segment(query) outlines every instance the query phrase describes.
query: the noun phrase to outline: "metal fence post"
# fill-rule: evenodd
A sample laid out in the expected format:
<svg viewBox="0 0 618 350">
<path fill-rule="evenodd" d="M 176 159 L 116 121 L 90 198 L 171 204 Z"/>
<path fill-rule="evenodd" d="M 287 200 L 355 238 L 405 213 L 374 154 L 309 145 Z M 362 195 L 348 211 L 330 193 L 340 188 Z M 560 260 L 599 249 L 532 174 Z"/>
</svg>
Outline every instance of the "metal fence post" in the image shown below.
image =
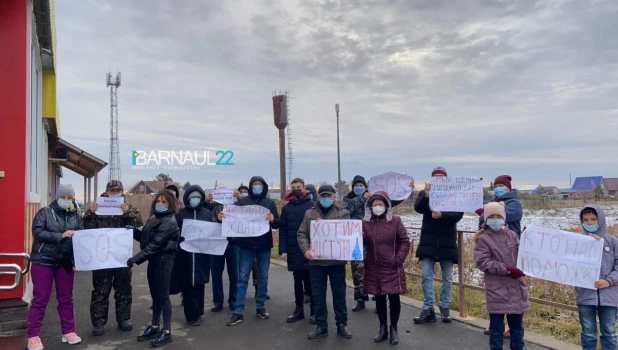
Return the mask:
<svg viewBox="0 0 618 350">
<path fill-rule="evenodd" d="M 458 266 L 458 276 L 459 286 L 458 284 L 459 292 L 459 317 L 464 319 L 467 315 L 466 314 L 465 288 L 464 267 L 465 263 L 464 246 L 463 232 L 458 230 L 457 234 L 458 246 L 459 257 Z"/>
</svg>

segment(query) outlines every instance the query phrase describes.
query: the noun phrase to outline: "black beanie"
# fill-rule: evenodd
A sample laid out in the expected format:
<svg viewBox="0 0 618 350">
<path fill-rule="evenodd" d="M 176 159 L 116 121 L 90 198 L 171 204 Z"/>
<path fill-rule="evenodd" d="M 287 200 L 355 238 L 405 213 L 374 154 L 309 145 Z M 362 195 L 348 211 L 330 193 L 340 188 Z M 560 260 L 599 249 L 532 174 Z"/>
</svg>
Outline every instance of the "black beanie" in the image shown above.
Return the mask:
<svg viewBox="0 0 618 350">
<path fill-rule="evenodd" d="M 365 178 L 359 175 L 357 175 L 353 178 L 352 183 L 352 187 L 354 187 L 357 183 L 361 183 L 367 188 L 368 186 L 365 180 Z"/>
</svg>

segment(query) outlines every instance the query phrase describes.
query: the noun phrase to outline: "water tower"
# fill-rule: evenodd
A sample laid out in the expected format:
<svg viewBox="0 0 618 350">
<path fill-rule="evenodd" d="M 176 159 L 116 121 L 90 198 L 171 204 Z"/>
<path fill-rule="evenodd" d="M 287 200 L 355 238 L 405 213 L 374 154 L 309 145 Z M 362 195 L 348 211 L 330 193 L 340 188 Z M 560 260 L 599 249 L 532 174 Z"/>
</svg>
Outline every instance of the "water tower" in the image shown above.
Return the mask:
<svg viewBox="0 0 618 350">
<path fill-rule="evenodd" d="M 287 94 L 279 94 L 272 97 L 273 104 L 274 122 L 279 131 L 279 141 L 280 163 L 281 199 L 285 199 L 287 184 L 286 179 L 285 136 L 285 129 L 288 124 Z"/>
</svg>

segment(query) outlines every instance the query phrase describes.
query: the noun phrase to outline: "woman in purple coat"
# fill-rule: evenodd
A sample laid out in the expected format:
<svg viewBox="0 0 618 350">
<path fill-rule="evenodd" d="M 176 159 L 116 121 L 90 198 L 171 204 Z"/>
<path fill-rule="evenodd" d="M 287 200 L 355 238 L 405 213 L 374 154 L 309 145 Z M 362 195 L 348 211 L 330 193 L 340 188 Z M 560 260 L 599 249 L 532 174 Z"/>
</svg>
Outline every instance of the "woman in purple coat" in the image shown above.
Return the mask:
<svg viewBox="0 0 618 350">
<path fill-rule="evenodd" d="M 524 273 L 516 267 L 519 244 L 519 240 L 515 232 L 511 231 L 505 224 L 506 214 L 504 204 L 497 202 L 491 202 L 484 207 L 484 227 L 476 233 L 472 240 L 475 242 L 474 259 L 478 269 L 484 272 L 486 307 L 490 317 L 490 337 L 489 341 L 490 349 L 502 349 L 504 326 L 503 320 L 505 315 L 509 326 L 511 334 L 510 349 L 524 349 L 523 332 L 523 313 L 530 309 L 527 286 L 523 277 Z"/>
<path fill-rule="evenodd" d="M 376 192 L 365 203 L 365 215 L 363 219 L 363 243 L 367 253 L 365 257 L 364 293 L 375 295 L 380 326 L 378 334 L 374 338 L 374 342 L 382 342 L 388 338 L 386 300 L 388 295 L 390 307 L 390 343 L 394 345 L 398 343 L 397 325 L 400 313 L 400 294 L 405 293 L 407 289 L 405 272 L 403 265 L 410 249 L 410 242 L 405 228 L 400 217 L 392 214 L 391 202 L 386 192 Z"/>
</svg>

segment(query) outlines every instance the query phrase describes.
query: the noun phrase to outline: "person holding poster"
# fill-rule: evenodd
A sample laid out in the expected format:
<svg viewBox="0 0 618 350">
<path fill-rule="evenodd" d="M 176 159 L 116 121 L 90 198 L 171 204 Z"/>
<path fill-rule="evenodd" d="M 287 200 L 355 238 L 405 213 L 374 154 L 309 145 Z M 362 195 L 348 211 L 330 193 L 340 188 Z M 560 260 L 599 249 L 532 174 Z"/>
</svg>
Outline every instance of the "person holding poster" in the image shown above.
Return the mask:
<svg viewBox="0 0 618 350">
<path fill-rule="evenodd" d="M 175 256 L 171 284 L 171 292 L 183 292 L 183 303 L 185 318 L 188 324 L 195 326 L 200 326 L 204 312 L 204 298 L 205 284 L 209 282 L 211 256 L 207 254 L 195 253 L 188 252 L 180 248 Z M 205 191 L 198 185 L 193 185 L 186 189 L 183 196 L 183 207 L 176 216 L 177 225 L 181 228 L 181 238 L 182 236 L 182 225 L 184 219 L 190 219 L 210 222 L 214 221 L 213 215 L 211 211 L 204 207 Z"/>
<path fill-rule="evenodd" d="M 270 210 L 265 219 L 269 221 L 271 227 L 263 235 L 255 237 L 247 237 L 237 238 L 237 242 L 239 249 L 239 276 L 237 284 L 237 298 L 232 317 L 226 325 L 233 326 L 242 323 L 249 277 L 254 260 L 257 260 L 257 267 L 259 279 L 256 296 L 256 315 L 262 319 L 268 319 L 270 316 L 265 307 L 265 301 L 267 297 L 268 287 L 268 275 L 270 264 L 271 250 L 273 246 L 272 229 L 278 229 L 280 224 L 277 208 L 274 201 L 267 197 L 268 191 L 268 185 L 264 179 L 260 176 L 253 176 L 250 181 L 248 197 L 242 197 L 237 201 L 237 206 L 258 205 Z M 222 221 L 225 216 L 223 211 L 218 214 L 218 220 Z"/>
<path fill-rule="evenodd" d="M 132 326 L 130 319 L 131 315 L 132 293 L 131 281 L 132 277 L 131 269 L 127 267 L 96 270 L 92 270 L 92 279 L 93 289 L 91 297 L 90 312 L 93 329 L 92 334 L 99 337 L 105 333 L 105 326 L 108 320 L 109 298 L 112 287 L 114 288 L 115 312 L 118 328 L 123 331 L 132 331 Z M 98 203 L 94 202 L 84 215 L 83 221 L 85 229 L 110 228 L 123 228 L 127 226 L 139 227 L 143 225 L 141 213 L 132 205 L 125 203 L 121 204 L 122 215 L 97 215 Z M 106 186 L 106 191 L 102 197 L 123 197 L 123 183 L 119 180 L 110 180 Z"/>
<path fill-rule="evenodd" d="M 291 192 L 284 199 L 289 202 L 282 208 L 279 233 L 279 253 L 282 259 L 287 261 L 288 270 L 293 272 L 294 283 L 295 309 L 294 313 L 287 318 L 288 323 L 296 322 L 304 319 L 304 290 L 311 290 L 309 270 L 309 264 L 298 244 L 297 235 L 298 230 L 303 220 L 305 212 L 313 207 L 314 203 L 309 197 L 310 192 L 305 189 L 305 185 L 303 180 L 299 178 L 294 178 L 291 183 Z M 310 322 L 315 324 L 314 307 L 313 302 L 310 302 Z"/>
<path fill-rule="evenodd" d="M 389 337 L 389 331 L 387 325 L 387 295 L 390 306 L 390 341 L 392 345 L 398 344 L 398 322 L 401 308 L 400 294 L 407 292 L 406 277 L 403 265 L 410 250 L 410 242 L 407 232 L 400 217 L 392 214 L 392 208 L 390 200 L 386 193 L 380 191 L 375 193 L 367 200 L 362 228 L 363 236 L 363 245 L 366 249 L 365 263 L 364 292 L 376 296 L 376 305 L 380 326 L 378 334 L 374 338 L 374 342 L 383 342 Z"/>
<path fill-rule="evenodd" d="M 616 321 L 618 306 L 618 238 L 606 233 L 606 221 L 604 211 L 598 205 L 587 205 L 580 211 L 580 221 L 585 233 L 599 239 L 604 239 L 603 255 L 601 262 L 601 269 L 599 278 L 595 283 L 596 290 L 578 287 L 575 288 L 581 328 L 581 344 L 583 350 L 597 350 L 597 314 L 599 319 L 600 333 L 600 343 L 603 350 L 616 349 Z"/>
<path fill-rule="evenodd" d="M 483 228 L 477 232 L 473 238 L 474 245 L 474 258 L 476 265 L 484 274 L 484 278 L 486 301 L 486 307 L 490 317 L 490 334 L 489 343 L 490 349 L 502 349 L 504 336 L 504 322 L 505 314 L 510 330 L 510 349 L 524 349 L 523 313 L 530 310 L 527 285 L 523 277 L 525 273 L 516 267 L 519 245 L 519 240 L 516 234 L 506 226 L 506 214 L 504 204 L 499 202 L 491 202 L 484 207 L 485 220 Z"/>
<path fill-rule="evenodd" d="M 83 229 L 83 223 L 76 210 L 76 206 L 74 202 L 75 194 L 72 186 L 60 184 L 56 192 L 56 199 L 47 207 L 41 208 L 34 217 L 32 226 L 33 242 L 31 253 L 31 275 L 33 287 L 33 297 L 28 314 L 27 323 L 28 350 L 35 350 L 43 349 L 40 332 L 46 309 L 51 293 L 52 283 L 55 284 L 59 315 L 62 333 L 62 343 L 77 344 L 81 342 L 81 338 L 75 333 L 73 302 L 74 267 L 72 238 L 74 231 Z"/>
<path fill-rule="evenodd" d="M 311 248 L 311 221 L 323 220 L 350 219 L 350 212 L 334 202 L 336 191 L 332 185 L 321 185 L 318 190 L 318 200 L 313 207 L 305 212 L 303 220 L 297 234 L 298 244 L 305 257 L 309 260 L 312 292 L 316 322 L 316 329 L 308 334 L 308 339 L 314 339 L 328 335 L 326 296 L 327 283 L 330 278 L 330 283 L 338 335 L 345 338 L 352 338 L 351 334 L 347 327 L 346 282 L 345 280 L 346 272 L 344 260 L 315 260 L 312 255 Z"/>
<path fill-rule="evenodd" d="M 420 242 L 416 252 L 416 257 L 422 261 L 422 287 L 424 298 L 423 309 L 419 317 L 412 319 L 417 324 L 424 324 L 430 322 L 436 322 L 434 307 L 434 289 L 433 285 L 434 269 L 436 262 L 440 263 L 442 274 L 442 282 L 439 307 L 442 321 L 446 323 L 451 323 L 449 307 L 451 302 L 451 295 L 453 264 L 458 263 L 457 232 L 457 224 L 463 217 L 463 212 L 440 212 L 431 210 L 429 204 L 431 184 L 426 184 L 424 190 L 420 192 L 414 207 L 417 212 L 423 215 Z M 431 173 L 431 177 L 447 176 L 446 169 L 437 166 Z"/>
<path fill-rule="evenodd" d="M 180 231 L 174 215 L 178 212 L 176 199 L 169 191 L 164 189 L 157 193 L 151 205 L 151 211 L 152 215 L 141 230 L 135 227 L 133 231 L 134 239 L 140 243 L 140 252 L 127 260 L 128 267 L 148 261 L 147 278 L 153 306 L 151 324 L 137 337 L 138 341 L 151 340 L 151 345 L 157 347 L 162 346 L 172 341 L 171 332 L 171 324 L 172 308 L 169 296 L 169 290 L 174 258 L 177 249 Z M 163 326 L 159 325 L 161 314 L 163 314 Z"/>
</svg>

